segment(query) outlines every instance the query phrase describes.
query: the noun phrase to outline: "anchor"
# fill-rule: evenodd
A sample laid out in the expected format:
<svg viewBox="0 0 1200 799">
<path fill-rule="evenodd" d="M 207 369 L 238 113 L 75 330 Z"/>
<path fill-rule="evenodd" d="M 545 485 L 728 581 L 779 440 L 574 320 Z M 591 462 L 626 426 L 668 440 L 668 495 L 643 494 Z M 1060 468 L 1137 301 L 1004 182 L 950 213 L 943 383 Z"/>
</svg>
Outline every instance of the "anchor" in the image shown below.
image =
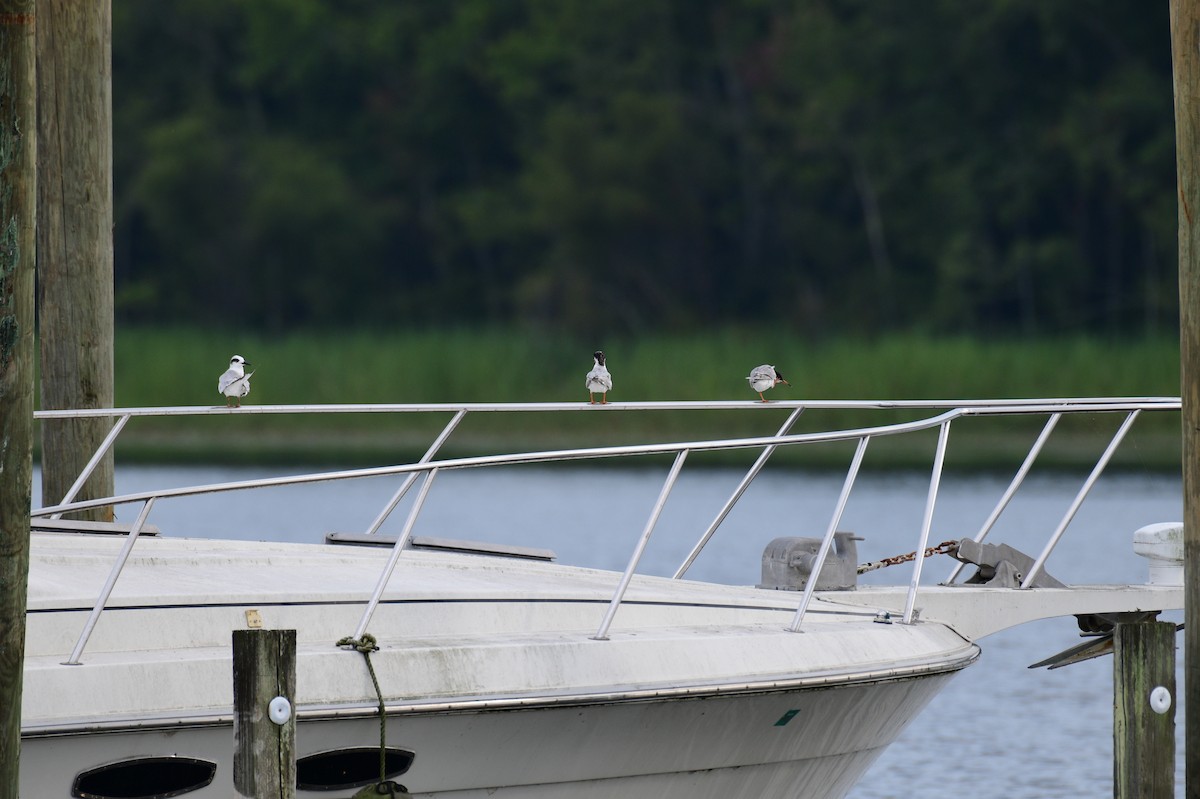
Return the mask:
<svg viewBox="0 0 1200 799">
<path fill-rule="evenodd" d="M 959 585 L 981 585 L 993 587 L 1019 588 L 1025 575 L 1031 571 L 1036 561 L 1026 554 L 1007 544 L 984 544 L 968 538 L 960 541 L 956 551 L 949 553 L 961 562 L 978 566 L 976 573 Z M 1043 567 L 1030 583 L 1031 587 L 1064 588 L 1068 586 L 1049 575 Z"/>
</svg>

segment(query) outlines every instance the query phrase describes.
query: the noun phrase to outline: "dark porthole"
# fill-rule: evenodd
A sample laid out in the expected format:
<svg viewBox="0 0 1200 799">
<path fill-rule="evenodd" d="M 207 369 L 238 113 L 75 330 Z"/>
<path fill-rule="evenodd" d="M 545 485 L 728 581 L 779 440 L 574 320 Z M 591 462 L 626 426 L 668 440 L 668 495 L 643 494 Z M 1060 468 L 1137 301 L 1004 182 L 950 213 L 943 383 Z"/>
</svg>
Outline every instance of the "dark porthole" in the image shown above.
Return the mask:
<svg viewBox="0 0 1200 799">
<path fill-rule="evenodd" d="M 368 785 L 378 781 L 380 776 L 380 751 L 378 747 L 352 747 L 322 752 L 297 759 L 297 789 L 313 791 L 331 791 Z M 388 779 L 404 774 L 410 768 L 415 756 L 411 751 L 389 748 L 385 752 L 385 772 Z"/>
<path fill-rule="evenodd" d="M 165 799 L 182 795 L 208 786 L 213 780 L 217 767 L 215 763 L 192 758 L 166 756 L 140 758 L 104 765 L 78 774 L 74 780 L 71 796 L 77 799 Z"/>
</svg>

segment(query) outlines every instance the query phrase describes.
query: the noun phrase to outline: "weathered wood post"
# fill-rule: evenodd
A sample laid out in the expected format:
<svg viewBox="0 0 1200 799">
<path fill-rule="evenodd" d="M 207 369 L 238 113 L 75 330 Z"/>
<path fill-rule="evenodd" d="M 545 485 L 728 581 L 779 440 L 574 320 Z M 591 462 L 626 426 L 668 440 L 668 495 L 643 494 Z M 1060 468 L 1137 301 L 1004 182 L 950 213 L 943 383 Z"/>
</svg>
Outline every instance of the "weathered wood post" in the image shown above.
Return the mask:
<svg viewBox="0 0 1200 799">
<path fill-rule="evenodd" d="M 1150 621 L 1146 622 L 1121 622 L 1116 625 L 1114 636 L 1114 799 L 1170 799 L 1174 798 L 1175 732 L 1175 648 L 1176 624 L 1169 622 Z"/>
<path fill-rule="evenodd" d="M 294 699 L 296 676 L 296 630 L 249 629 L 233 631 L 234 728 L 235 750 L 233 769 L 234 784 L 239 795 L 253 799 L 290 799 L 295 796 L 296 776 Z"/>
<path fill-rule="evenodd" d="M 1185 794 L 1190 799 L 1200 799 L 1200 0 L 1170 0 L 1177 166 L 1177 188 L 1178 262 L 1180 301 L 1182 468 L 1184 510 L 1185 634 L 1184 649 L 1185 677 Z"/>
<path fill-rule="evenodd" d="M 38 244 L 39 335 L 41 354 L 41 406 L 46 409 L 114 407 L 113 193 L 111 95 L 111 0 L 37 0 L 38 168 Z M 42 500 L 46 505 L 59 503 L 112 427 L 110 418 L 49 421 L 42 424 Z M 76 498 L 83 499 L 113 495 L 113 459 L 110 453 L 97 467 Z M 111 521 L 114 513 L 110 505 L 75 515 L 95 521 Z"/>
<path fill-rule="evenodd" d="M 34 0 L 0 0 L 0 796 L 18 797 L 21 716 L 32 475 L 34 303 L 36 180 L 36 123 L 35 42 L 36 12 Z"/>
</svg>

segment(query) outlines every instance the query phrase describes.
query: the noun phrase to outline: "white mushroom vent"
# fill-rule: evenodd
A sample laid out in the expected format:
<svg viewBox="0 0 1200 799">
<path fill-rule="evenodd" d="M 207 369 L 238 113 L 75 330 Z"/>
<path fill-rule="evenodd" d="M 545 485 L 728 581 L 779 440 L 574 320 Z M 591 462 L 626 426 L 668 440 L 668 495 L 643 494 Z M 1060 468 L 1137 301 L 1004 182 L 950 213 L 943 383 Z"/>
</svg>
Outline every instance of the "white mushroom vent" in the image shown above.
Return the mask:
<svg viewBox="0 0 1200 799">
<path fill-rule="evenodd" d="M 1184 527 L 1181 521 L 1148 525 L 1139 529 L 1134 533 L 1133 548 L 1135 553 L 1149 560 L 1149 583 L 1156 585 L 1183 585 Z"/>
</svg>

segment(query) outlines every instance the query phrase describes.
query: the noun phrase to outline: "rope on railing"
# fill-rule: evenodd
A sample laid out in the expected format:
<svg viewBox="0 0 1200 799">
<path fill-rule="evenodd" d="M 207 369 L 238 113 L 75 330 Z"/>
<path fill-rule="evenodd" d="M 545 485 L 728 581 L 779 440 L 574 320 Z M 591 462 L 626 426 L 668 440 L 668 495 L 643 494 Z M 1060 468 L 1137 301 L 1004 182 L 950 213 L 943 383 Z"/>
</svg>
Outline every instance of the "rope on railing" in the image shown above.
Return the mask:
<svg viewBox="0 0 1200 799">
<path fill-rule="evenodd" d="M 386 721 L 385 706 L 379 682 L 370 657 L 372 653 L 379 650 L 375 636 L 365 632 L 361 638 L 345 637 L 336 642 L 338 647 L 352 649 L 363 655 L 377 696 L 380 722 L 380 745 L 379 766 L 380 774 L 378 782 L 359 791 L 355 796 L 388 796 L 394 799 L 412 799 L 405 787 L 387 779 L 386 764 Z"/>
</svg>

